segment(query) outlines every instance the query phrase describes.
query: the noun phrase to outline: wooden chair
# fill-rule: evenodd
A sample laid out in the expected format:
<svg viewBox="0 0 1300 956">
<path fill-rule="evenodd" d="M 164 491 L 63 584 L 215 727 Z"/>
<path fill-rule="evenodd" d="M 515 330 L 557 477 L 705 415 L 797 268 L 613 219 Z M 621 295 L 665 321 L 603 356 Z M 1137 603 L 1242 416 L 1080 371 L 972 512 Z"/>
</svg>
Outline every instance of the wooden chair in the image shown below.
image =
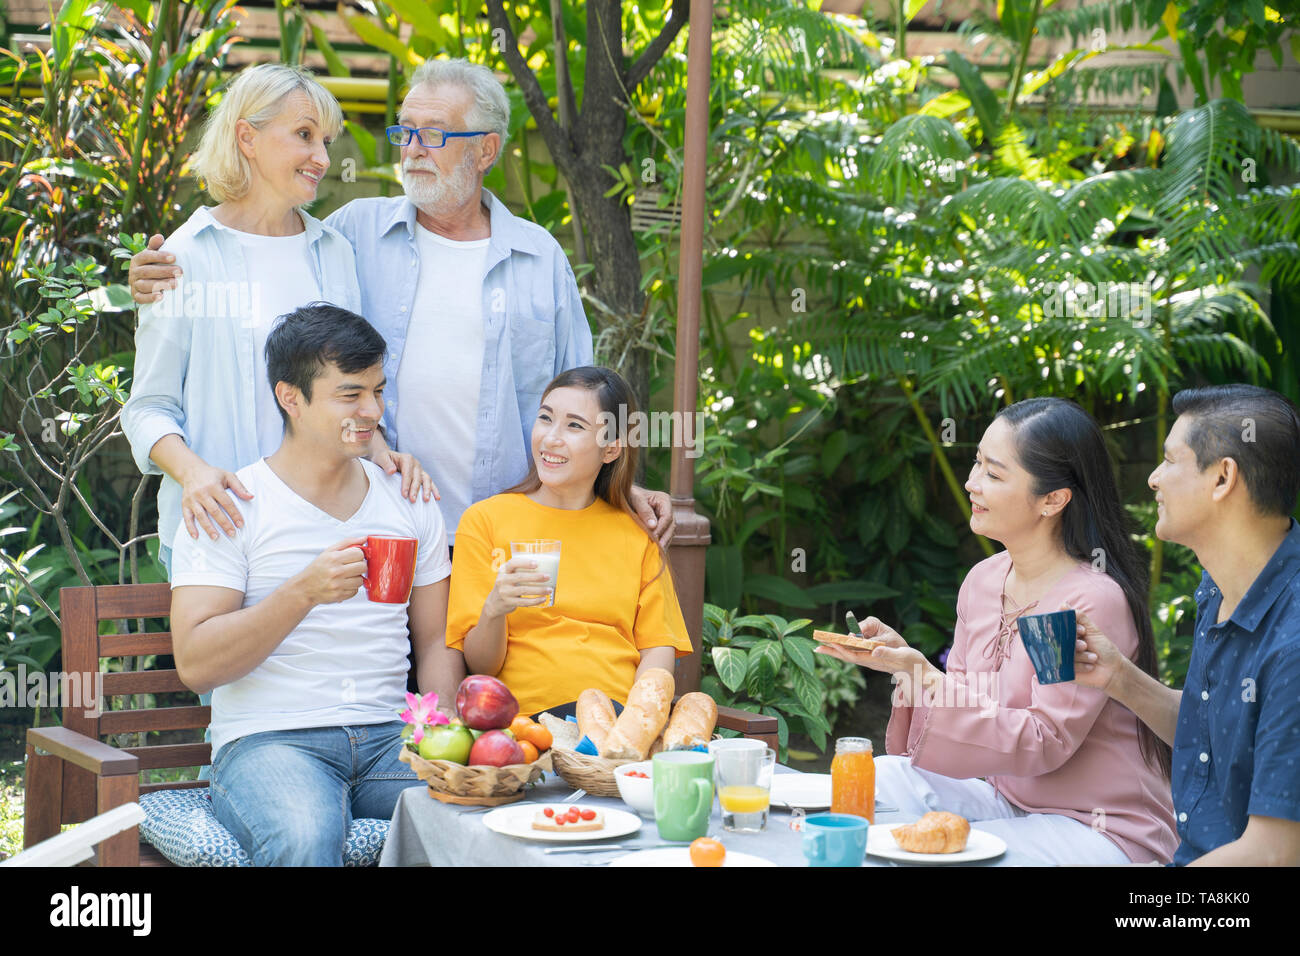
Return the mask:
<svg viewBox="0 0 1300 956">
<path fill-rule="evenodd" d="M 59 833 L 60 825 L 78 823 L 138 799 L 140 795 L 156 790 L 207 787 L 207 781 L 140 784 L 141 771 L 208 765 L 212 746 L 204 742 L 119 748 L 102 741 L 105 736 L 151 731 L 200 730 L 209 724 L 210 708 L 197 705 L 197 696 L 182 684 L 174 668 L 104 673 L 101 699 L 96 688 L 94 706 L 88 713 L 80 701 L 64 702 L 62 727 L 32 728 L 27 733 L 24 827 L 24 847 L 30 847 Z M 100 659 L 172 654 L 171 632 L 99 634 L 101 621 L 164 618 L 170 614 L 170 586 L 165 583 L 136 585 L 64 588 L 61 592 L 63 672 L 90 675 L 100 672 Z M 140 839 L 135 826 L 101 842 L 96 853 L 97 866 L 172 865 L 160 853 Z M 108 699 L 121 695 L 178 693 L 193 696 L 195 705 L 132 710 L 107 710 Z"/>
<path fill-rule="evenodd" d="M 121 748 L 102 742 L 105 736 L 151 731 L 202 730 L 210 721 L 210 707 L 195 705 L 109 711 L 97 692 L 89 714 L 79 701 L 64 705 L 62 727 L 32 728 L 27 733 L 24 827 L 25 849 L 58 834 L 62 824 L 81 823 L 156 790 L 207 787 L 207 781 L 141 784 L 141 771 L 209 765 L 212 747 L 207 743 L 169 743 Z M 61 590 L 63 672 L 89 675 L 99 673 L 101 659 L 150 655 L 171 656 L 171 632 L 99 634 L 101 621 L 166 618 L 170 610 L 170 586 L 165 583 L 153 584 L 65 588 Z M 181 681 L 174 668 L 104 673 L 102 694 L 109 699 L 122 695 L 180 693 L 197 698 Z M 136 826 L 100 842 L 95 858 L 98 866 L 171 866 L 170 862 L 148 843 L 140 842 Z M 776 718 L 720 707 L 718 725 L 764 741 L 775 750 L 777 746 Z"/>
</svg>

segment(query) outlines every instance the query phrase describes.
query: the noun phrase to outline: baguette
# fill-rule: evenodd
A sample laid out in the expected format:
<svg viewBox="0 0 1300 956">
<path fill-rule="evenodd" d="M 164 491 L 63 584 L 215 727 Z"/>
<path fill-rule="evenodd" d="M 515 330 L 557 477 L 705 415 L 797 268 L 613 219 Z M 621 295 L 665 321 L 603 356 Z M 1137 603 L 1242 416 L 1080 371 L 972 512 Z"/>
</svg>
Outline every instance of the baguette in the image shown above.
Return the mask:
<svg viewBox="0 0 1300 956">
<path fill-rule="evenodd" d="M 841 635 L 833 632 L 814 630 L 813 635 L 814 639 L 820 643 L 841 645 L 856 649 L 869 651 L 879 646 L 888 646 L 883 641 L 852 635 Z"/>
<path fill-rule="evenodd" d="M 674 690 L 674 680 L 672 674 L 662 668 L 650 668 L 631 688 L 626 705 L 606 738 L 603 746 L 597 745 L 601 756 L 608 759 L 645 760 L 653 744 L 668 722 Z"/>
<path fill-rule="evenodd" d="M 663 733 L 663 750 L 682 750 L 708 744 L 717 721 L 717 704 L 707 693 L 693 692 L 685 695 L 676 703 L 667 726 Z"/>
<path fill-rule="evenodd" d="M 611 699 L 600 691 L 595 689 L 587 689 L 582 692 L 577 701 L 576 713 L 580 735 L 588 737 L 599 751 L 603 750 L 606 739 L 614 725 L 616 718 Z"/>
</svg>

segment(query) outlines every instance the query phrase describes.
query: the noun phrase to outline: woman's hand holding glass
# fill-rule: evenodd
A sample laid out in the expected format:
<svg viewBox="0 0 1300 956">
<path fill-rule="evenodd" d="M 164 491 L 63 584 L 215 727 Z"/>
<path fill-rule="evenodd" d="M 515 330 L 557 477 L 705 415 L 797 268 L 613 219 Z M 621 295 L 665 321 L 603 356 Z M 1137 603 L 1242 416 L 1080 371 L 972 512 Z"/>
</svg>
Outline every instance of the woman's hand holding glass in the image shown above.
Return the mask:
<svg viewBox="0 0 1300 956">
<path fill-rule="evenodd" d="M 489 617 L 502 618 L 520 607 L 534 606 L 547 603 L 551 598 L 544 588 L 550 582 L 550 575 L 537 570 L 537 562 L 530 557 L 520 556 L 511 559 L 503 564 L 498 571 L 495 583 L 485 600 L 484 611 Z"/>
</svg>

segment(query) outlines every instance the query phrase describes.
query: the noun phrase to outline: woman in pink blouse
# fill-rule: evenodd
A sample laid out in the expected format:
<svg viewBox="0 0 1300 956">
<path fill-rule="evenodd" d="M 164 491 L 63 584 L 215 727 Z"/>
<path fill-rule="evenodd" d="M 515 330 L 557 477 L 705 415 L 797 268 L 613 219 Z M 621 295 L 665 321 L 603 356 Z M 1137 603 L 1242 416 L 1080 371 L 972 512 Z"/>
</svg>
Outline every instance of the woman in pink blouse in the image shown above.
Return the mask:
<svg viewBox="0 0 1300 956">
<path fill-rule="evenodd" d="M 1169 750 L 1129 711 L 1099 691 L 1072 682 L 1041 686 L 1015 628 L 1018 616 L 1072 607 L 1087 614 L 1145 672 L 1156 675 L 1155 645 L 1147 607 L 1145 568 L 1130 538 L 1107 451 L 1097 423 L 1073 401 L 1029 399 L 1002 410 L 985 433 L 965 487 L 971 496 L 971 530 L 1002 543 L 1006 550 L 979 563 L 964 580 L 958 597 L 955 639 L 942 672 L 877 618 L 867 618 L 861 632 L 888 645 L 868 653 L 826 644 L 819 652 L 897 675 L 886 755 L 877 758 L 877 797 L 915 818 L 930 810 L 953 811 L 1001 837 L 1016 850 L 1051 864 L 1168 863 L 1177 846 L 1169 782 Z"/>
</svg>

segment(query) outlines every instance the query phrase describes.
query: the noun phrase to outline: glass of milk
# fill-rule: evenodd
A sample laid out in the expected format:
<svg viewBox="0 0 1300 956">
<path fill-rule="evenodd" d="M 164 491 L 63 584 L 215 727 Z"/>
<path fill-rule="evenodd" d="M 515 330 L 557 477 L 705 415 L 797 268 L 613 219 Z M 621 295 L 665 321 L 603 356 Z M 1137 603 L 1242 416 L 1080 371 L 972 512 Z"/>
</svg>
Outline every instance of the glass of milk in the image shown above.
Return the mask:
<svg viewBox="0 0 1300 956">
<path fill-rule="evenodd" d="M 511 557 L 526 557 L 535 561 L 537 566 L 532 573 L 547 574 L 548 582 L 538 584 L 538 594 L 547 594 L 550 598 L 545 604 L 535 606 L 554 606 L 561 550 L 561 541 L 552 539 L 537 539 L 526 541 L 511 541 Z M 537 595 L 525 594 L 530 597 Z"/>
</svg>

